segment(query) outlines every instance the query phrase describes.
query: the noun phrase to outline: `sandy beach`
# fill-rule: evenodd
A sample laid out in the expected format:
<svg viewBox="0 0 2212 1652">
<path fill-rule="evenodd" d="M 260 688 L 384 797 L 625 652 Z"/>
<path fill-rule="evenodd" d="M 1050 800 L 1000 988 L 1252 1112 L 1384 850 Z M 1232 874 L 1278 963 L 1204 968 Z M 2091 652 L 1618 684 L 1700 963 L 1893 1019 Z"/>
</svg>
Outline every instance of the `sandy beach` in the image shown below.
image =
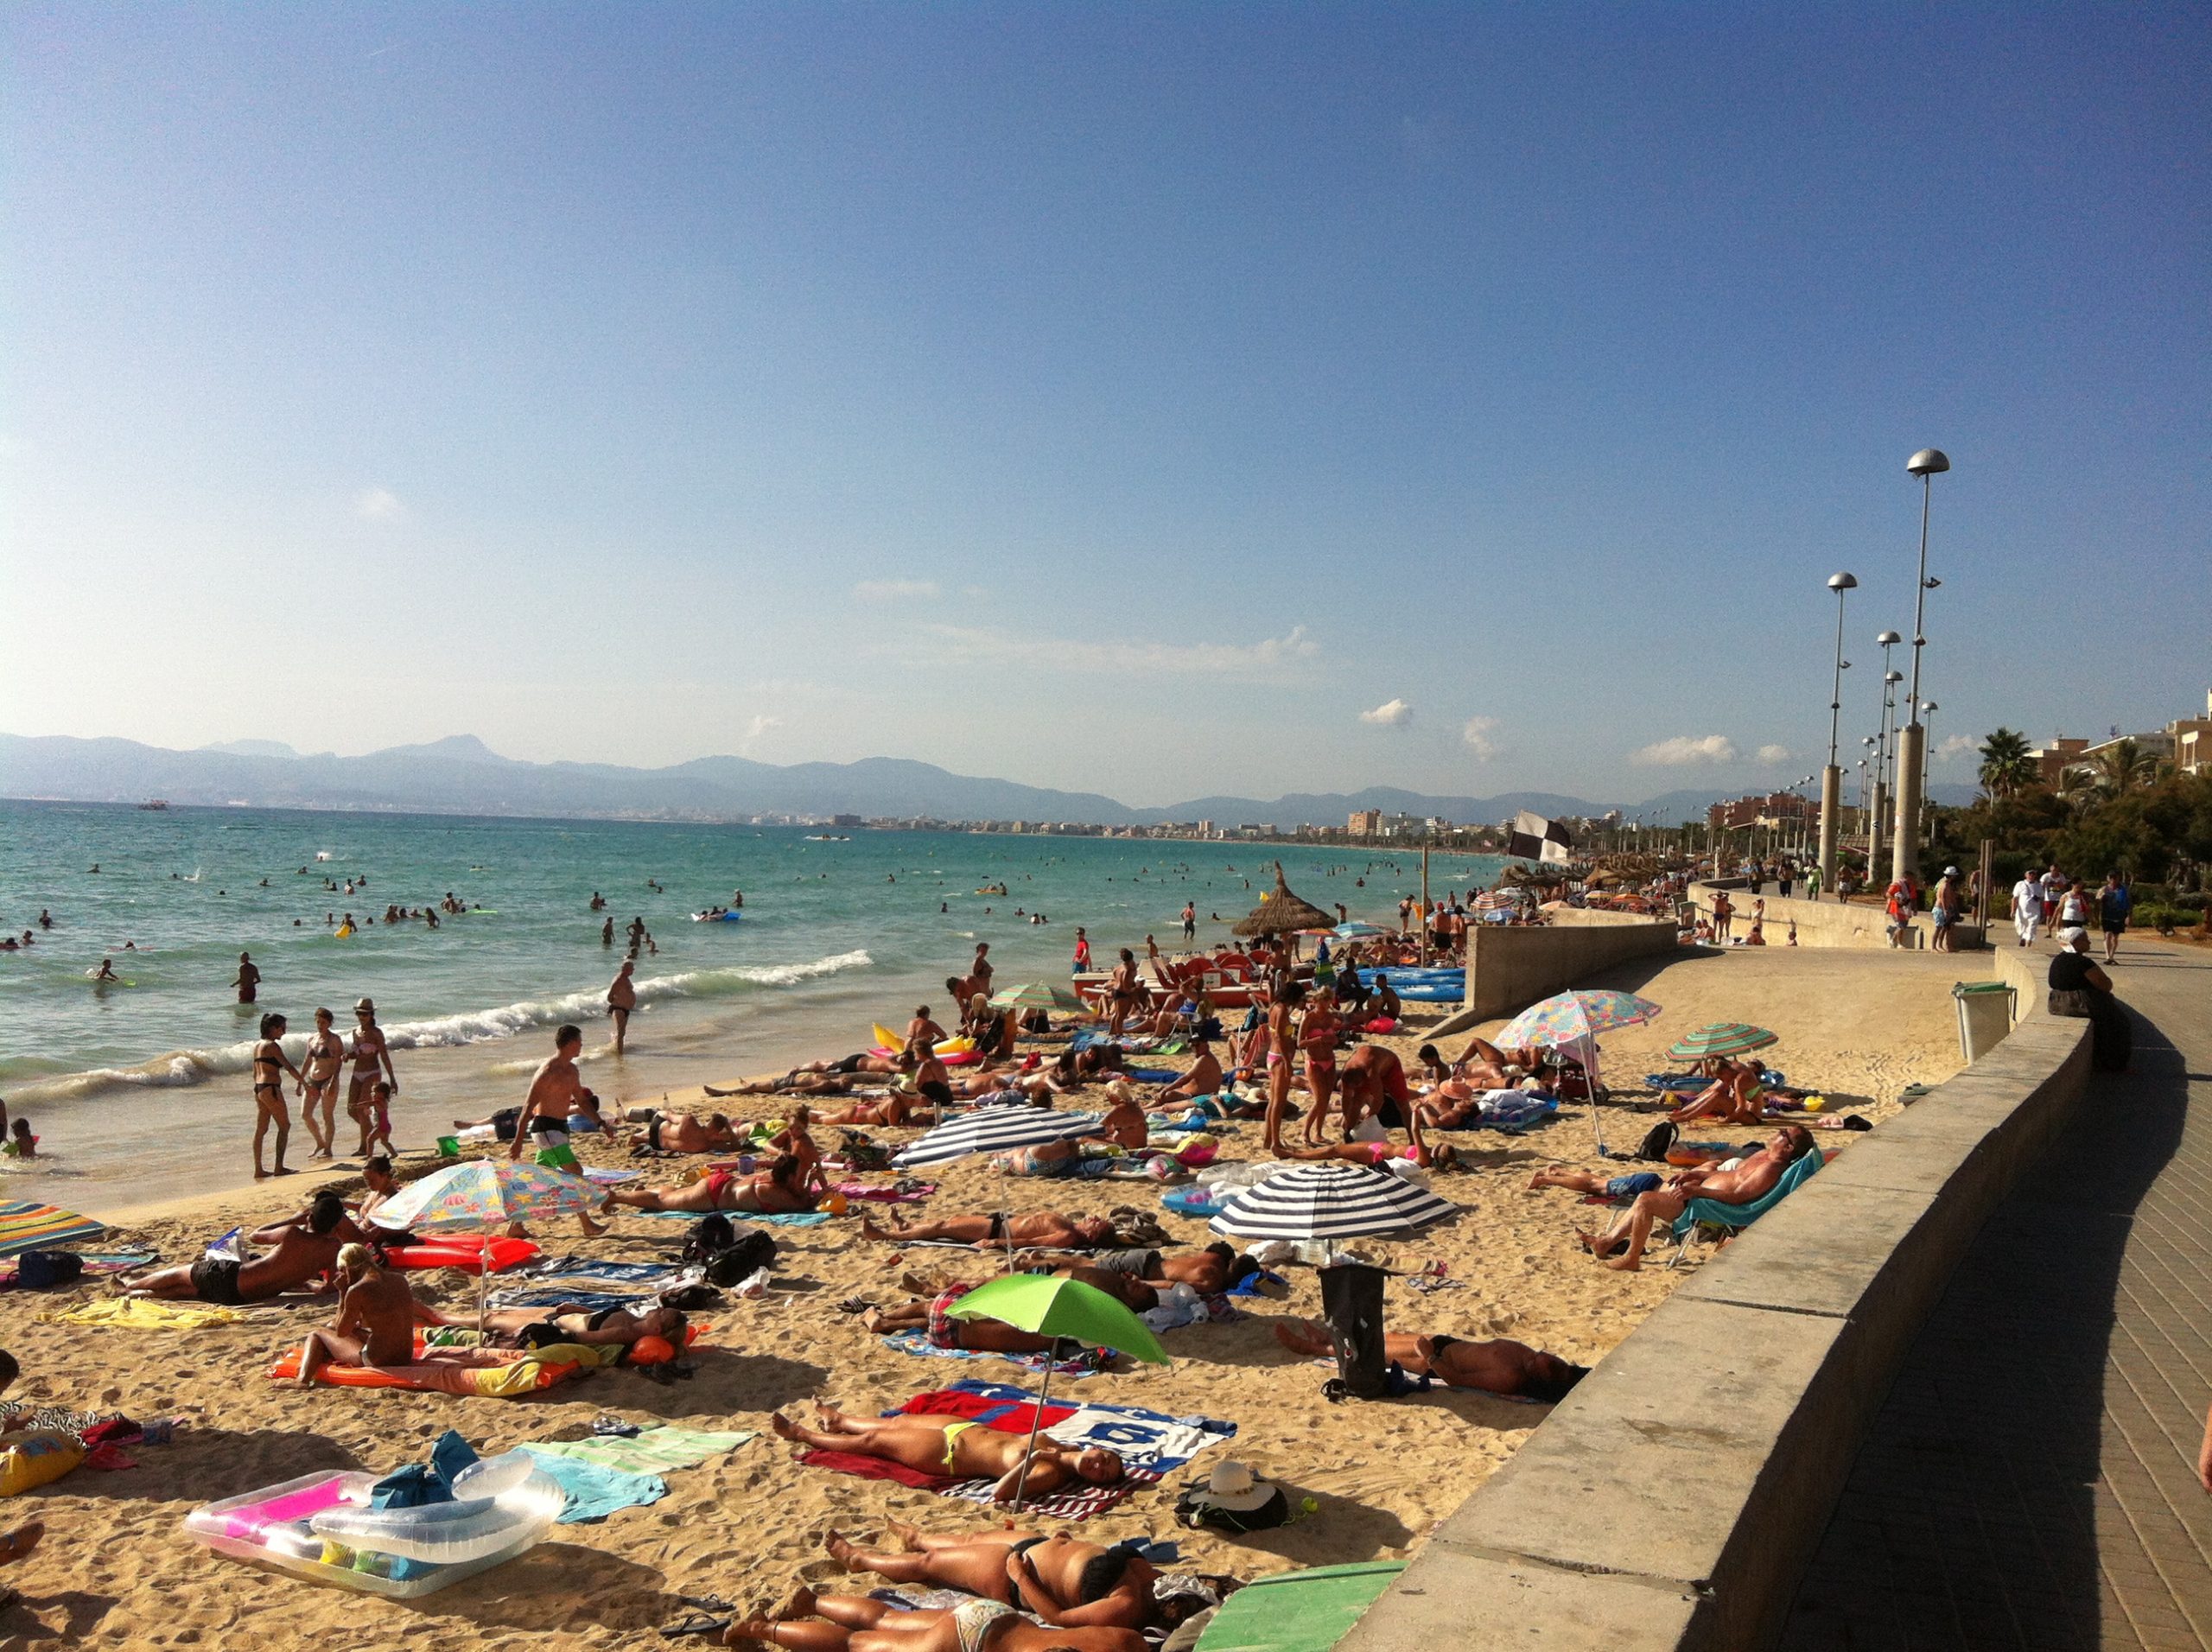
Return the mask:
<svg viewBox="0 0 2212 1652">
<path fill-rule="evenodd" d="M 972 1504 L 799 1466 L 766 1428 L 772 1410 L 823 1401 L 868 1414 L 961 1377 L 1033 1382 L 1011 1364 L 915 1358 L 888 1349 L 837 1307 L 842 1298 L 904 1300 L 894 1281 L 908 1267 L 945 1268 L 961 1254 L 862 1243 L 851 1215 L 820 1228 L 783 1229 L 772 1293 L 709 1312 L 694 1379 L 666 1386 L 611 1369 L 520 1401 L 283 1386 L 263 1376 L 274 1356 L 329 1315 L 327 1299 L 248 1310 L 246 1323 L 194 1331 L 119 1331 L 46 1323 L 38 1315 L 111 1293 L 105 1280 L 63 1293 L 0 1295 L 0 1335 L 25 1372 L 10 1398 L 185 1420 L 173 1445 L 130 1446 L 133 1469 L 76 1473 L 10 1504 L 9 1519 L 44 1518 L 47 1542 L 6 1577 L 27 1598 L 0 1622 L 0 1647 L 374 1644 L 427 1648 L 613 1647 L 679 1617 L 678 1595 L 709 1592 L 766 1604 L 798 1579 L 864 1591 L 822 1552 L 825 1529 L 874 1537 L 887 1518 L 969 1531 L 1004 1522 Z M 1543 1406 L 1442 1389 L 1392 1402 L 1330 1406 L 1319 1390 L 1331 1369 L 1286 1352 L 1270 1332 L 1275 1315 L 1319 1315 L 1314 1274 L 1293 1268 L 1288 1299 L 1249 1301 L 1249 1318 L 1166 1332 L 1173 1364 L 1085 1378 L 1083 1397 L 1234 1420 L 1236 1439 L 1196 1459 L 1192 1476 L 1231 1455 L 1317 1507 L 1287 1528 L 1238 1540 L 1173 1527 L 1169 1487 L 1141 1490 L 1078 1530 L 1100 1542 L 1139 1534 L 1180 1540 L 1183 1568 L 1249 1575 L 1294 1566 L 1407 1554 L 1548 1414 Z M 187 1538 L 181 1522 L 194 1506 L 326 1467 L 397 1468 L 453 1426 L 487 1455 L 525 1441 L 580 1437 L 605 1414 L 761 1433 L 731 1455 L 671 1475 L 665 1500 L 569 1527 L 524 1558 L 409 1604 L 315 1586 L 218 1556 Z M 1706 1020 L 1750 1020 L 1781 1034 L 1769 1057 L 1791 1080 L 1879 1123 L 1908 1083 L 1940 1081 L 1960 1065 L 1949 983 L 1985 973 L 1972 958 L 1777 950 L 1684 954 L 1581 984 L 1632 988 L 1666 1006 L 1660 1022 L 1607 1037 L 1604 1068 L 1623 1101 L 1607 1110 L 1607 1141 L 1629 1147 L 1660 1109 L 1637 1085 L 1673 1036 Z M 1464 1210 L 1456 1221 L 1402 1240 L 1358 1242 L 1372 1259 L 1407 1273 L 1441 1262 L 1452 1287 L 1422 1294 L 1401 1277 L 1388 1287 L 1391 1329 L 1513 1337 L 1585 1364 L 1602 1359 L 1686 1274 L 1659 1268 L 1624 1275 L 1593 1265 L 1573 1242 L 1574 1227 L 1602 1214 L 1564 1191 L 1526 1191 L 1531 1169 L 1548 1162 L 1596 1166 L 1587 1109 L 1572 1109 L 1547 1129 L 1517 1140 L 1476 1130 L 1455 1137 L 1475 1166 L 1434 1184 Z M 227 1226 L 297 1208 L 310 1178 L 114 1213 L 105 1246 L 140 1243 L 185 1261 Z M 1143 1184 L 1006 1180 L 973 1158 L 932 1172 L 941 1187 L 919 1214 L 1052 1208 L 1073 1213 L 1155 1201 Z M 676 1246 L 683 1223 L 624 1216 L 603 1240 L 576 1242 L 572 1227 L 543 1236 L 551 1252 L 647 1258 Z M 474 1281 L 448 1272 L 412 1277 L 448 1306 L 473 1301 Z M 1227 1158 L 1257 1156 L 1258 1128 L 1226 1137 Z M 1178 1242 L 1204 1242 L 1201 1222 L 1163 1215 Z M 1433 1014 L 1389 1041 L 1411 1056 Z M 628 1163 L 618 1151 L 593 1148 L 588 1162 Z M 760 1097 L 745 1116 L 779 1111 Z"/>
</svg>

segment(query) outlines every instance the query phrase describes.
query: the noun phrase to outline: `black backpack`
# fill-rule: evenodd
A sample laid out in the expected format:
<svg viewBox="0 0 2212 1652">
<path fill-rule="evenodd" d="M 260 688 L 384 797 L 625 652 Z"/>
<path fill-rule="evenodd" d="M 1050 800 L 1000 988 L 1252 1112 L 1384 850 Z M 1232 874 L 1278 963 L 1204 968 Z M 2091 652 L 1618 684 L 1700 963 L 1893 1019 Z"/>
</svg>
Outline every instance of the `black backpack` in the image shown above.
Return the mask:
<svg viewBox="0 0 2212 1652">
<path fill-rule="evenodd" d="M 682 1254 L 684 1261 L 702 1265 L 708 1282 L 719 1287 L 733 1287 L 772 1262 L 778 1249 L 775 1240 L 766 1231 L 748 1224 L 734 1223 L 723 1213 L 713 1212 L 703 1217 L 689 1229 Z"/>
<path fill-rule="evenodd" d="M 1672 1121 L 1662 1121 L 1652 1127 L 1643 1138 L 1633 1155 L 1636 1160 L 1647 1161 L 1663 1161 L 1679 1137 L 1679 1128 Z"/>
<path fill-rule="evenodd" d="M 42 1289 L 77 1280 L 84 1275 L 84 1262 L 81 1256 L 73 1252 L 54 1250 L 32 1250 L 22 1255 L 18 1263 L 17 1282 L 22 1288 Z"/>
</svg>

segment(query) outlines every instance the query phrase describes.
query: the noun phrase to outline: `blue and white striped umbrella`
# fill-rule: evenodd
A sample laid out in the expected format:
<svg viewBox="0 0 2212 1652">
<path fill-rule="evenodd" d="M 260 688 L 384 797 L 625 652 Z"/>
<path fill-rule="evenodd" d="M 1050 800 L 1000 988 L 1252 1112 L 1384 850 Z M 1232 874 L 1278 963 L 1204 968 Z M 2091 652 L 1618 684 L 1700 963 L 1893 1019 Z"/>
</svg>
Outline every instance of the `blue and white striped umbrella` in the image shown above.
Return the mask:
<svg viewBox="0 0 2212 1652">
<path fill-rule="evenodd" d="M 1254 1239 L 1325 1240 L 1397 1232 L 1458 1214 L 1459 1207 L 1433 1192 L 1382 1170 L 1337 1160 L 1292 1165 L 1231 1198 L 1209 1225 L 1214 1233 Z"/>
<path fill-rule="evenodd" d="M 914 1168 L 944 1163 L 972 1154 L 1006 1152 L 1020 1147 L 1078 1138 L 1097 1128 L 1103 1116 L 1095 1113 L 1065 1113 L 1046 1109 L 1008 1106 L 983 1109 L 934 1128 L 896 1154 L 892 1163 L 898 1168 Z"/>
</svg>

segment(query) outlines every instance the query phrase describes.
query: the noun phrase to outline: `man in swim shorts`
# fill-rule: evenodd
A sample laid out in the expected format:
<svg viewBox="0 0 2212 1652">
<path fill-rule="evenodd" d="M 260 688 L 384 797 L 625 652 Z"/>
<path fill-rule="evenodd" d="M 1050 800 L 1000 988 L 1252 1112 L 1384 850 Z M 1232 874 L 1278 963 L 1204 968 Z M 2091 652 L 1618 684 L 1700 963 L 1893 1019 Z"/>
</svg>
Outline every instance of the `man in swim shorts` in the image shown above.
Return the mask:
<svg viewBox="0 0 2212 1652">
<path fill-rule="evenodd" d="M 569 1114 L 578 1109 L 582 1088 L 575 1061 L 582 1045 L 580 1027 L 564 1024 L 556 1030 L 555 1052 L 538 1067 L 516 1120 L 510 1144 L 510 1160 L 518 1160 L 540 1118 L 554 1121 L 553 1128 L 564 1129 Z"/>
<path fill-rule="evenodd" d="M 1393 1333 L 1385 1336 L 1384 1357 L 1414 1376 L 1433 1376 L 1450 1387 L 1477 1389 L 1556 1404 L 1587 1374 L 1587 1369 L 1512 1340 L 1472 1341 L 1444 1335 L 1410 1335 Z M 1313 1320 L 1283 1318 L 1274 1320 L 1274 1336 L 1287 1349 L 1306 1356 L 1325 1357 L 1336 1352 L 1328 1326 Z"/>
<path fill-rule="evenodd" d="M 315 1195 L 304 1225 L 288 1228 L 270 1255 L 233 1260 L 205 1257 L 189 1265 L 165 1268 L 141 1278 L 126 1291 L 126 1295 L 168 1299 L 197 1299 L 224 1306 L 266 1300 L 332 1269 L 343 1242 L 336 1232 L 347 1213 L 336 1191 L 326 1189 Z"/>
<path fill-rule="evenodd" d="M 607 990 L 606 1001 L 608 1006 L 614 1030 L 614 1054 L 619 1057 L 624 1053 L 627 1023 L 637 1005 L 637 989 L 633 980 L 634 959 L 626 958 L 619 967 L 617 975 Z"/>
<path fill-rule="evenodd" d="M 1648 1172 L 1611 1176 L 1601 1172 L 1573 1169 L 1564 1166 L 1547 1166 L 1535 1172 L 1528 1185 L 1528 1191 L 1549 1187 L 1565 1188 L 1589 1196 L 1600 1196 L 1609 1198 L 1630 1198 L 1662 1186 L 1664 1179 L 1660 1173 Z"/>
</svg>

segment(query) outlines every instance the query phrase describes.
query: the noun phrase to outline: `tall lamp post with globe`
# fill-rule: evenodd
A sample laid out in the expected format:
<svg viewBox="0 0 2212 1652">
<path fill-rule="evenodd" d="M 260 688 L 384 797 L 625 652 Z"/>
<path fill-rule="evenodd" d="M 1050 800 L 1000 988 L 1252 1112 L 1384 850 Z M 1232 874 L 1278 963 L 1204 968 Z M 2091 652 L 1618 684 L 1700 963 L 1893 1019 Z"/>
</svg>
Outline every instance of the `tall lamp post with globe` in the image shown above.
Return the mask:
<svg viewBox="0 0 2212 1652">
<path fill-rule="evenodd" d="M 1908 461 L 1908 473 L 1923 480 L 1923 498 L 1910 679 L 1908 698 L 1909 721 L 1897 735 L 1897 820 L 1893 835 L 1892 880 L 1916 879 L 1927 730 L 1922 720 L 1920 702 L 1922 653 L 1926 643 L 1923 623 L 1926 593 L 1941 584 L 1927 574 L 1928 530 L 1933 474 L 1948 472 L 1951 463 L 1942 451 L 1931 448 L 1915 453 Z"/>
<path fill-rule="evenodd" d="M 1873 789 L 1871 796 L 1868 830 L 1868 879 L 1872 882 L 1880 859 L 1882 823 L 1887 815 L 1891 796 L 1888 783 L 1891 754 L 1890 738 L 1897 683 L 1904 680 L 1903 675 L 1890 668 L 1890 650 L 1904 639 L 1893 630 L 1885 630 L 1876 639 L 1883 651 L 1880 718 L 1874 746 Z"/>
<path fill-rule="evenodd" d="M 1838 617 L 1831 708 L 1831 728 L 1827 762 L 1821 774 L 1821 815 L 1818 861 L 1821 888 L 1833 890 L 1835 886 L 1836 856 L 1840 822 L 1842 772 L 1837 761 L 1840 704 L 1840 674 L 1850 664 L 1843 658 L 1844 622 L 1844 598 L 1848 590 L 1857 588 L 1856 576 L 1847 571 L 1831 575 L 1826 585 L 1838 598 Z"/>
</svg>

